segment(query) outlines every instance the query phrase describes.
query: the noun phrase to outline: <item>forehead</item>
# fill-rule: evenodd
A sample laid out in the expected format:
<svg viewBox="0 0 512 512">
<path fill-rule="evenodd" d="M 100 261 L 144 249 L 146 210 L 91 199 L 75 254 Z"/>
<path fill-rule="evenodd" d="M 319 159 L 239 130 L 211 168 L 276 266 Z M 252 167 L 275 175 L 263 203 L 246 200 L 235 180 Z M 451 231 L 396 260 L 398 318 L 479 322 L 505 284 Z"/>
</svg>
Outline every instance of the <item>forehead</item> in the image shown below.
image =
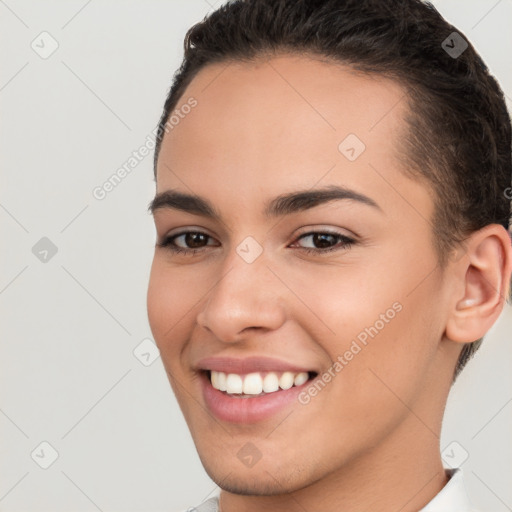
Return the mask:
<svg viewBox="0 0 512 512">
<path fill-rule="evenodd" d="M 404 115 L 408 107 L 406 91 L 398 82 L 376 75 L 361 74 L 344 65 L 307 56 L 281 55 L 248 62 L 224 62 L 205 66 L 191 82 L 178 102 L 177 111 L 192 98 L 198 103 L 164 136 L 157 168 L 157 192 L 171 188 L 192 189 L 194 193 L 205 196 L 213 194 L 227 202 L 235 196 L 244 200 L 257 202 L 287 190 L 310 188 L 317 184 L 334 184 L 382 194 L 384 173 L 392 181 L 406 179 L 400 171 L 402 164 L 398 156 L 398 148 L 407 131 Z M 416 182 L 405 185 L 415 187 Z"/>
</svg>

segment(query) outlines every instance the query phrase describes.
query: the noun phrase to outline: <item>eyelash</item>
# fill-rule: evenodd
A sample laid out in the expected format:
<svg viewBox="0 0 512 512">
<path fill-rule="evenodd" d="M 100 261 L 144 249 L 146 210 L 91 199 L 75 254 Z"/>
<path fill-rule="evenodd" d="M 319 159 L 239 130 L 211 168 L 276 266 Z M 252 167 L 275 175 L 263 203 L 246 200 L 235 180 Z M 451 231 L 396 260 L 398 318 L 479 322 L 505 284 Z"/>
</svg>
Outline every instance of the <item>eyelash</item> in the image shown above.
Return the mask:
<svg viewBox="0 0 512 512">
<path fill-rule="evenodd" d="M 326 249 L 320 249 L 300 247 L 299 249 L 308 253 L 324 254 L 333 251 L 344 249 L 348 249 L 356 243 L 355 240 L 340 233 L 328 231 L 311 231 L 301 235 L 295 240 L 297 241 L 309 236 L 316 235 L 328 235 L 334 237 L 343 242 L 342 246 L 335 245 Z M 213 238 L 205 233 L 198 231 L 186 231 L 164 238 L 161 242 L 157 242 L 157 247 L 164 248 L 176 254 L 183 254 L 187 256 L 192 256 L 200 252 L 207 247 L 187 249 L 174 245 L 173 243 L 175 239 L 181 236 L 189 234 L 204 235 L 209 238 Z"/>
</svg>

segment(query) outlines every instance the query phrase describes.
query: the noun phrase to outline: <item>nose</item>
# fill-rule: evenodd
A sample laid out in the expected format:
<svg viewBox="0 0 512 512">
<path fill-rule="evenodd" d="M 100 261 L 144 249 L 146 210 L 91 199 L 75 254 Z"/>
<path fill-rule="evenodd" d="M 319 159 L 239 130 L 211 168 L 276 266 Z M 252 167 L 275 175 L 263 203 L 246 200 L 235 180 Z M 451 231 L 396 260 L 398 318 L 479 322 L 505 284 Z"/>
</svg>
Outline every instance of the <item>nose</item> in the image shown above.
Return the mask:
<svg viewBox="0 0 512 512">
<path fill-rule="evenodd" d="M 235 252 L 225 267 L 221 277 L 217 283 L 209 293 L 204 306 L 197 315 L 197 323 L 205 329 L 209 331 L 220 341 L 227 343 L 239 342 L 253 330 L 267 331 L 277 329 L 285 322 L 286 316 L 283 298 L 285 287 L 268 267 L 263 254 L 256 260 L 251 263 L 245 261 Z"/>
</svg>

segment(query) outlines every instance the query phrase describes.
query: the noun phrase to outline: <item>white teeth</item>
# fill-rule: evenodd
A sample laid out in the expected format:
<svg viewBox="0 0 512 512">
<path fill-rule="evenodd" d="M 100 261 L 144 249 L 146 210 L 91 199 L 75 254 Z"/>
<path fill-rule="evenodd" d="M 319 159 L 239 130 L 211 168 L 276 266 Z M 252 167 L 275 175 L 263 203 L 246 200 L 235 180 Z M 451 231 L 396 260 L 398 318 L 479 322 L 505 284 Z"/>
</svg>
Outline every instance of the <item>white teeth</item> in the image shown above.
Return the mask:
<svg viewBox="0 0 512 512">
<path fill-rule="evenodd" d="M 279 386 L 284 390 L 288 389 L 292 387 L 294 383 L 294 374 L 290 372 L 284 372 L 280 378 L 279 381 Z"/>
<path fill-rule="evenodd" d="M 229 394 L 259 395 L 263 393 L 270 393 L 278 391 L 280 389 L 285 390 L 289 389 L 293 386 L 300 386 L 308 380 L 309 376 L 307 372 L 294 373 L 292 372 L 284 372 L 280 375 L 275 372 L 271 372 L 267 373 L 263 376 L 256 372 L 248 374 L 244 376 L 232 373 L 228 374 L 220 371 L 210 371 L 212 387 L 218 390 L 227 392 Z"/>
<path fill-rule="evenodd" d="M 263 384 L 261 376 L 259 373 L 252 373 L 245 376 L 243 383 L 243 393 L 246 394 L 257 395 L 261 393 L 263 389 Z"/>
<path fill-rule="evenodd" d="M 238 394 L 242 393 L 243 388 L 243 384 L 242 377 L 236 374 L 228 374 L 226 381 L 226 392 L 230 394 Z"/>
<path fill-rule="evenodd" d="M 217 372 L 218 376 L 217 383 L 218 381 L 218 385 L 217 389 L 221 391 L 226 391 L 227 387 L 227 376 L 225 373 L 221 372 Z"/>
<path fill-rule="evenodd" d="M 294 383 L 295 386 L 299 386 L 305 383 L 308 379 L 309 378 L 308 373 L 304 372 L 301 372 L 295 376 Z"/>
<path fill-rule="evenodd" d="M 216 389 L 223 391 L 226 391 L 226 382 L 227 378 L 226 374 L 222 372 L 212 371 L 211 372 L 211 378 L 212 386 Z"/>
<path fill-rule="evenodd" d="M 263 391 L 267 393 L 277 391 L 279 388 L 279 379 L 276 373 L 272 372 L 266 375 L 263 380 Z"/>
<path fill-rule="evenodd" d="M 210 377 L 212 385 L 215 389 L 219 389 L 218 377 L 219 373 L 220 372 L 215 371 L 211 371 L 211 377 Z"/>
</svg>

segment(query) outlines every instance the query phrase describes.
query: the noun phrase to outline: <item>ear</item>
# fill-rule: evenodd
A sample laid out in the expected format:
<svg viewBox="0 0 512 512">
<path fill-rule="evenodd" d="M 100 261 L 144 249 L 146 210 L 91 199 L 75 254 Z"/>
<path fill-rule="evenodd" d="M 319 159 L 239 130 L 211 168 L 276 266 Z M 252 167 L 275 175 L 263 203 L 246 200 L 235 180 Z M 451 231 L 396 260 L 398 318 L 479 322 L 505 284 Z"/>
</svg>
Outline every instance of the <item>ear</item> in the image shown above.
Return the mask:
<svg viewBox="0 0 512 512">
<path fill-rule="evenodd" d="M 510 235 L 503 226 L 496 224 L 491 224 L 471 234 L 465 242 L 464 255 L 454 262 L 452 269 L 456 280 L 454 288 L 453 305 L 448 318 L 445 332 L 445 336 L 450 340 L 461 343 L 470 343 L 483 337 L 493 325 L 499 316 L 508 297 L 512 270 L 512 249 Z"/>
</svg>

